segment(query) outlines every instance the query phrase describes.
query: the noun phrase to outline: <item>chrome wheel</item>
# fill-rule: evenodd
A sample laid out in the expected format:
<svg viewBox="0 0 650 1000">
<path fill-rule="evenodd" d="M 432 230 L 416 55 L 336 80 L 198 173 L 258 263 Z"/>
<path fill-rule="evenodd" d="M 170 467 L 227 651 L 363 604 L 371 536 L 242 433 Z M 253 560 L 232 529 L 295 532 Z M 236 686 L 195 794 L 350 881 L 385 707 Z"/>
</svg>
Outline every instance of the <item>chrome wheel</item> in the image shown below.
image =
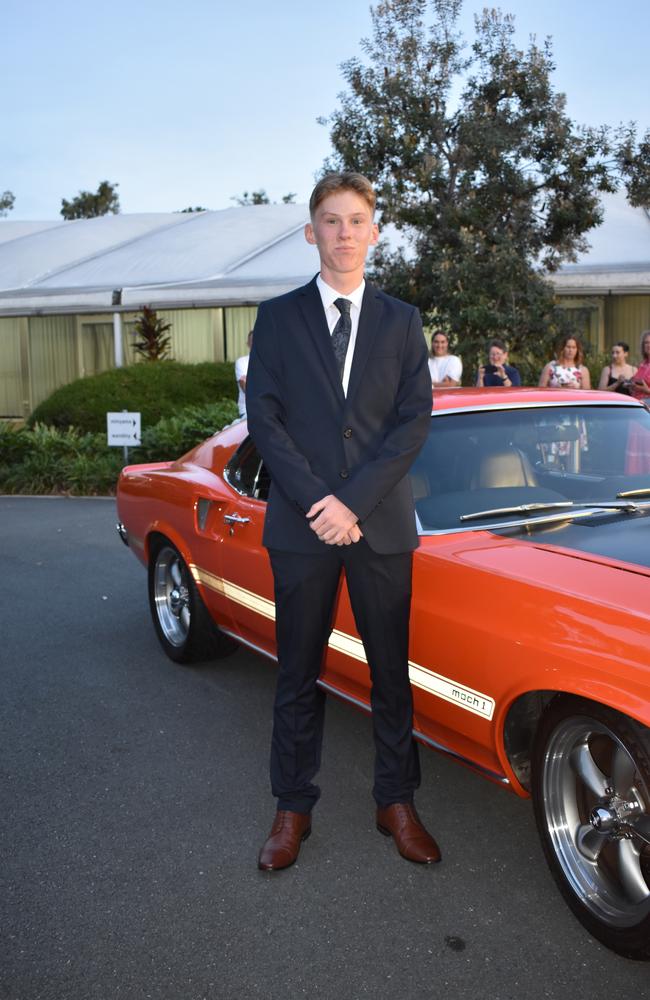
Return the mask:
<svg viewBox="0 0 650 1000">
<path fill-rule="evenodd" d="M 153 596 L 157 618 L 164 637 L 173 646 L 179 648 L 184 646 L 189 636 L 191 623 L 190 588 L 189 574 L 186 566 L 179 553 L 169 546 L 164 546 L 158 551 L 153 569 Z"/>
<path fill-rule="evenodd" d="M 148 584 L 149 602 L 153 623 L 161 645 L 169 658 L 178 663 L 193 663 L 227 656 L 237 648 L 237 643 L 229 636 L 221 632 L 202 599 L 187 564 L 179 552 L 170 541 L 159 537 L 151 543 L 151 554 L 148 570 Z"/>
<path fill-rule="evenodd" d="M 650 861 L 646 854 L 644 833 L 650 823 L 646 790 L 633 758 L 616 734 L 593 719 L 574 718 L 558 726 L 548 744 L 544 777 L 544 795 L 549 833 L 566 876 L 585 906 L 601 919 L 617 926 L 632 926 L 650 913 Z"/>
<path fill-rule="evenodd" d="M 567 698 L 549 711 L 537 740 L 533 762 L 533 795 L 537 820 L 549 864 L 572 909 L 593 934 L 610 947 L 631 957 L 650 958 L 650 739 L 647 729 L 607 708 Z"/>
</svg>

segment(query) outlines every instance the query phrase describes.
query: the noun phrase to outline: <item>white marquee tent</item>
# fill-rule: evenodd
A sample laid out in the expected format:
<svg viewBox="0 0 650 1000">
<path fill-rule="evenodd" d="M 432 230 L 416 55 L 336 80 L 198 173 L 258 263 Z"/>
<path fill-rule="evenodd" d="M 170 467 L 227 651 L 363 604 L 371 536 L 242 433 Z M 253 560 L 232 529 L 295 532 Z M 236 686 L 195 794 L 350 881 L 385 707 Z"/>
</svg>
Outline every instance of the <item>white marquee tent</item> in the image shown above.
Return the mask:
<svg viewBox="0 0 650 1000">
<path fill-rule="evenodd" d="M 0 316 L 112 311 L 115 291 L 120 290 L 121 306 L 133 310 L 144 304 L 169 308 L 253 304 L 292 288 L 310 278 L 318 269 L 316 250 L 305 242 L 302 230 L 308 214 L 305 205 L 280 205 L 240 207 L 201 213 L 109 215 L 94 219 L 43 223 L 0 221 Z"/>
</svg>

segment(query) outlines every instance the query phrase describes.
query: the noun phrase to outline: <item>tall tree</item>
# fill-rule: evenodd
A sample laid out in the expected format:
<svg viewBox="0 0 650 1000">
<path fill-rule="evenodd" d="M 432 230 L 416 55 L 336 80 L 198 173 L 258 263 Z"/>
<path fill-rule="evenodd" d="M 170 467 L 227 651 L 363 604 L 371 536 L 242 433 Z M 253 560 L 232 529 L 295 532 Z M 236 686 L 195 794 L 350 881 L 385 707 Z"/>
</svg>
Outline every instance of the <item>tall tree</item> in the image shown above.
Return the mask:
<svg viewBox="0 0 650 1000">
<path fill-rule="evenodd" d="M 475 38 L 469 49 L 456 28 L 462 0 L 382 0 L 372 9 L 373 35 L 360 43 L 366 62 L 354 57 L 341 66 L 349 89 L 342 95 L 340 108 L 322 122 L 330 126 L 334 154 L 325 169 L 356 169 L 375 180 L 383 222 L 393 222 L 402 233 L 407 247 L 394 251 L 381 244 L 375 257 L 375 272 L 386 288 L 418 304 L 428 320 L 448 328 L 471 369 L 490 335 L 504 334 L 520 360 L 536 367 L 567 316 L 555 307 L 553 290 L 545 275 L 587 247 L 586 233 L 603 219 L 599 193 L 614 190 L 624 171 L 642 195 L 648 184 L 650 159 L 637 144 L 633 125 L 624 134 L 574 125 L 565 112 L 565 96 L 554 91 L 551 79 L 554 67 L 550 40 L 522 51 L 515 46 L 513 17 L 492 9 L 475 18 Z"/>
<path fill-rule="evenodd" d="M 0 217 L 6 216 L 13 208 L 15 201 L 15 197 L 11 191 L 7 190 L 0 194 Z"/>
<path fill-rule="evenodd" d="M 67 220 L 91 218 L 102 216 L 109 213 L 118 214 L 120 210 L 119 198 L 117 192 L 118 184 L 105 181 L 101 181 L 96 192 L 80 191 L 78 195 L 70 201 L 62 199 L 61 215 Z"/>
</svg>

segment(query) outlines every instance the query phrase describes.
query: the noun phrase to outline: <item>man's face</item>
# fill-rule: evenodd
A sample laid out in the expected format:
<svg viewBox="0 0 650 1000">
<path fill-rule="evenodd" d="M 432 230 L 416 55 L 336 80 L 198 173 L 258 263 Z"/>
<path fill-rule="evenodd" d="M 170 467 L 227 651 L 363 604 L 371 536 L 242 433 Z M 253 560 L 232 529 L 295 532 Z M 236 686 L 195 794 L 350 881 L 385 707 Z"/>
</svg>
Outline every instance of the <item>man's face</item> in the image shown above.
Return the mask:
<svg viewBox="0 0 650 1000">
<path fill-rule="evenodd" d="M 318 247 L 321 264 L 322 279 L 336 289 L 341 283 L 347 287 L 352 283 L 350 290 L 361 282 L 368 248 L 378 241 L 378 226 L 373 222 L 370 208 L 364 199 L 354 191 L 342 190 L 329 195 L 319 204 L 312 219 L 305 227 L 305 237 L 307 242 Z"/>
</svg>

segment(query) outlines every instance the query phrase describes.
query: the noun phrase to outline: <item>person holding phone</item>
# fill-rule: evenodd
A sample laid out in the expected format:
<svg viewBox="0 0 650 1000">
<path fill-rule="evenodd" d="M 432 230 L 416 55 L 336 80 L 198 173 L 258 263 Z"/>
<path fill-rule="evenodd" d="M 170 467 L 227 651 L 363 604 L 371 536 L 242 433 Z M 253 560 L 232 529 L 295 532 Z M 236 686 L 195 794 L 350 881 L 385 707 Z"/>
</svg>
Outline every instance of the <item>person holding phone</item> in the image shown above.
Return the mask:
<svg viewBox="0 0 650 1000">
<path fill-rule="evenodd" d="M 496 338 L 488 343 L 488 363 L 479 368 L 476 386 L 481 387 L 504 387 L 521 386 L 520 374 L 516 367 L 508 364 L 508 351 L 507 346 L 503 340 Z"/>
<path fill-rule="evenodd" d="M 631 380 L 636 373 L 636 368 L 628 363 L 629 345 L 622 341 L 618 341 L 611 348 L 611 363 L 602 369 L 598 388 L 604 390 L 630 395 L 632 386 Z"/>
</svg>

